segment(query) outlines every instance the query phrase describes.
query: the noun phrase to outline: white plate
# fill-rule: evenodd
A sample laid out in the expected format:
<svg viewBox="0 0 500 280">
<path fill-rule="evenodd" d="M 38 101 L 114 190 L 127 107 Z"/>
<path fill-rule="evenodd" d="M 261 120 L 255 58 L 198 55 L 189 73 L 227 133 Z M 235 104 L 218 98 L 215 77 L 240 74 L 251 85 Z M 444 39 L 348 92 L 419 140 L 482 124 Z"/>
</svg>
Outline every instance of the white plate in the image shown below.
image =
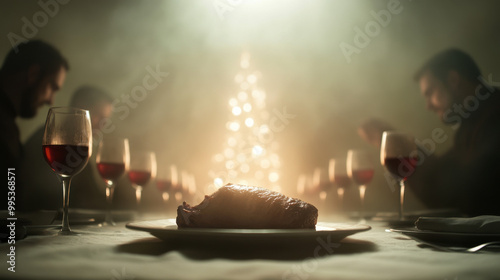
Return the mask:
<svg viewBox="0 0 500 280">
<path fill-rule="evenodd" d="M 462 245 L 466 246 L 478 244 L 493 241 L 500 241 L 500 234 L 469 233 L 439 232 L 435 231 L 412 229 L 390 229 L 391 232 L 395 232 L 404 234 L 413 238 L 417 240 L 421 240 L 425 242 L 430 242 L 443 244 L 450 245 Z"/>
<path fill-rule="evenodd" d="M 208 242 L 255 242 L 259 243 L 264 242 L 290 242 L 315 241 L 318 237 L 322 238 L 326 238 L 330 241 L 337 241 L 356 233 L 370 230 L 371 226 L 356 224 L 357 225 L 325 223 L 318 223 L 315 229 L 222 229 L 200 228 L 178 228 L 174 219 L 166 219 L 162 220 L 131 222 L 125 226 L 130 229 L 148 232 L 154 236 L 166 241 Z"/>
</svg>

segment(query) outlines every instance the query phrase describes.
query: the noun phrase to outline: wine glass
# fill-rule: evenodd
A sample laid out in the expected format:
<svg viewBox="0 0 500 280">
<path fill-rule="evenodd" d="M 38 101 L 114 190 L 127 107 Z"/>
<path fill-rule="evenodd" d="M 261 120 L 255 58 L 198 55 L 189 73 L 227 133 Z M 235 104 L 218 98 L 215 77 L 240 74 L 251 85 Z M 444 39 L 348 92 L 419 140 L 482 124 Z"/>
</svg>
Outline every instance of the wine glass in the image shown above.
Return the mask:
<svg viewBox="0 0 500 280">
<path fill-rule="evenodd" d="M 141 202 L 142 190 L 151 179 L 155 178 L 156 172 L 156 160 L 155 153 L 150 151 L 131 151 L 130 162 L 130 168 L 128 172 L 128 177 L 136 191 L 136 199 L 138 208 L 139 210 L 141 206 Z"/>
<path fill-rule="evenodd" d="M 374 173 L 374 166 L 371 160 L 369 155 L 366 151 L 358 150 L 348 150 L 347 159 L 347 169 L 348 175 L 353 181 L 353 182 L 359 186 L 359 192 L 360 196 L 361 208 L 360 214 L 362 221 L 364 218 L 364 204 L 366 188 L 367 184 L 372 180 Z"/>
<path fill-rule="evenodd" d="M 404 221 L 403 211 L 405 187 L 405 182 L 410 175 L 415 171 L 416 165 L 418 160 L 417 155 L 418 153 L 416 144 L 413 136 L 399 131 L 385 131 L 382 136 L 382 140 L 380 157 L 382 165 L 399 181 L 400 190 L 399 191 L 399 219 Z"/>
<path fill-rule="evenodd" d="M 105 137 L 99 144 L 96 159 L 97 168 L 100 175 L 106 184 L 106 193 L 107 209 L 105 219 L 105 224 L 111 225 L 115 225 L 115 224 L 112 218 L 112 204 L 114 189 L 114 184 L 123 173 L 128 169 L 130 157 L 129 152 L 129 144 L 128 139 L 124 138 L 110 137 Z"/>
<path fill-rule="evenodd" d="M 62 227 L 59 234 L 64 235 L 75 234 L 70 230 L 68 213 L 69 207 L 69 198 L 70 186 L 72 177 L 82 171 L 86 165 L 92 152 L 92 131 L 89 111 L 70 107 L 54 107 L 49 110 L 46 121 L 42 143 L 43 154 L 45 159 L 51 168 L 58 176 L 62 182 L 63 192 L 63 210 Z"/>
<path fill-rule="evenodd" d="M 318 167 L 314 169 L 313 176 L 313 188 L 319 197 L 321 202 L 324 203 L 326 199 L 327 195 L 327 191 L 329 190 L 330 186 L 329 180 L 328 180 L 327 176 L 328 176 L 324 169 Z"/>
<path fill-rule="evenodd" d="M 156 181 L 156 186 L 158 190 L 162 193 L 162 199 L 166 205 L 170 199 L 171 200 L 172 191 L 174 185 L 177 185 L 177 173 L 175 165 L 171 165 L 159 164 Z"/>
<path fill-rule="evenodd" d="M 343 203 L 345 191 L 347 187 L 351 184 L 351 180 L 348 176 L 346 158 L 333 158 L 335 159 L 330 159 L 329 164 L 329 180 L 336 185 L 338 199 L 340 206 L 339 208 L 342 212 L 343 208 Z"/>
</svg>

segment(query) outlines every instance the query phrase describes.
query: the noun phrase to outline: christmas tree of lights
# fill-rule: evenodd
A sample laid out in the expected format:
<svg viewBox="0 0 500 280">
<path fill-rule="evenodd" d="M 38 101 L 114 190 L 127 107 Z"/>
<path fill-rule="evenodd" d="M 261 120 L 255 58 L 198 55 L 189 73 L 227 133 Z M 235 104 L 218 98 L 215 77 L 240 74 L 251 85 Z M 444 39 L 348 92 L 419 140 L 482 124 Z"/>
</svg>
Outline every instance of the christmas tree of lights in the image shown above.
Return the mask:
<svg viewBox="0 0 500 280">
<path fill-rule="evenodd" d="M 269 125 L 270 114 L 266 107 L 266 92 L 258 86 L 258 82 L 261 77 L 261 73 L 250 68 L 250 57 L 249 53 L 243 53 L 240 63 L 240 70 L 234 78 L 236 85 L 234 95 L 230 97 L 227 104 L 229 120 L 225 125 L 226 129 L 226 138 L 221 151 L 212 157 L 212 169 L 209 174 L 213 181 L 208 187 L 208 192 L 215 190 L 228 183 L 235 183 L 265 187 L 272 190 L 281 191 L 279 183 L 280 179 L 279 169 L 281 165 L 280 158 L 277 152 L 279 145 L 274 139 L 274 135 Z"/>
</svg>

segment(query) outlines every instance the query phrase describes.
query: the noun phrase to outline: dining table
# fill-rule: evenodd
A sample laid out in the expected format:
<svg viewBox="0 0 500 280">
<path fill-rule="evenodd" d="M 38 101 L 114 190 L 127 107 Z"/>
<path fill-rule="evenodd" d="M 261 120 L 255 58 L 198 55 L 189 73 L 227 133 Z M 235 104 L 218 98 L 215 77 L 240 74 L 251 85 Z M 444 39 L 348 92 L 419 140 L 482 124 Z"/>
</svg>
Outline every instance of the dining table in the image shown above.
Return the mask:
<svg viewBox="0 0 500 280">
<path fill-rule="evenodd" d="M 59 235 L 56 226 L 28 230 L 28 235 L 12 244 L 5 242 L 0 245 L 4 265 L 0 273 L 0 279 L 113 279 L 117 280 L 136 279 L 350 279 L 438 279 L 442 280 L 469 279 L 500 279 L 500 251 L 486 250 L 474 253 L 441 251 L 421 243 L 407 235 L 390 231 L 391 226 L 385 221 L 368 220 L 360 222 L 341 215 L 320 216 L 318 224 L 329 225 L 333 228 L 348 228 L 361 229 L 341 238 L 337 235 L 307 236 L 291 238 L 284 236 L 265 241 L 266 235 L 244 235 L 237 239 L 232 233 L 215 239 L 204 231 L 192 231 L 182 239 L 159 238 L 146 230 L 141 230 L 140 225 L 157 223 L 161 221 L 175 224 L 175 213 L 164 214 L 153 213 L 118 222 L 115 226 L 100 223 L 76 224 L 71 227 L 77 235 Z M 12 247 L 15 255 L 14 269 L 9 269 L 9 253 L 12 257 Z M 168 233 L 179 231 L 172 225 Z"/>
</svg>

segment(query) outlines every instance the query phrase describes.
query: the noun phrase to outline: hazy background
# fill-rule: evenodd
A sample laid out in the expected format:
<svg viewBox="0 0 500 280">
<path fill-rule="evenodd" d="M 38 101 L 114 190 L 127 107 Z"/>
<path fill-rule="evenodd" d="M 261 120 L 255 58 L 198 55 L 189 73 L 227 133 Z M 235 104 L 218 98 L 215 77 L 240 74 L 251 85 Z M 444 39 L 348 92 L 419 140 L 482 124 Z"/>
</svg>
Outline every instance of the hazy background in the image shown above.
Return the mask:
<svg viewBox="0 0 500 280">
<path fill-rule="evenodd" d="M 429 138 L 432 129 L 443 126 L 432 113 L 425 110 L 425 105 L 412 78 L 414 71 L 432 54 L 449 47 L 458 47 L 470 53 L 476 60 L 486 77 L 491 73 L 493 80 L 500 81 L 499 51 L 500 41 L 499 1 L 400 1 L 402 11 L 391 19 L 358 54 L 353 54 L 349 64 L 338 45 L 343 42 L 354 45 L 355 27 L 362 29 L 374 19 L 371 13 L 386 9 L 389 1 L 344 1 L 252 0 L 228 1 L 234 5 L 220 17 L 213 4 L 229 5 L 226 0 L 172 1 L 89 1 L 73 0 L 58 6 L 60 10 L 35 32 L 36 36 L 57 46 L 69 60 L 71 68 L 64 87 L 57 95 L 55 106 L 67 105 L 72 92 L 82 84 L 96 85 L 106 90 L 119 100 L 137 86 L 148 73 L 146 67 L 159 68 L 170 75 L 122 120 L 115 117 L 116 132 L 131 138 L 136 143 L 155 149 L 161 159 L 175 164 L 194 175 L 199 189 L 203 189 L 213 181 L 208 174 L 213 154 L 220 152 L 227 137 L 226 123 L 229 115 L 228 100 L 239 91 L 233 79 L 239 70 L 239 63 L 242 52 L 247 51 L 251 56 L 251 68 L 263 73 L 258 85 L 267 92 L 267 107 L 270 112 L 275 109 L 296 115 L 283 131 L 275 134 L 275 140 L 281 144 L 279 152 L 282 164 L 279 184 L 285 193 L 294 194 L 299 173 L 311 175 L 316 167 L 327 168 L 329 158 L 345 154 L 348 148 L 366 149 L 372 152 L 376 167 L 376 178 L 367 191 L 368 209 L 389 210 L 396 208 L 395 196 L 383 178 L 383 170 L 378 163 L 378 150 L 359 139 L 355 129 L 364 120 L 373 116 L 389 120 L 397 127 L 413 132 L 420 139 Z M 24 16 L 33 24 L 33 16 L 43 8 L 36 1 L 1 0 L 0 5 L 0 54 L 4 57 L 12 45 L 7 36 L 11 32 L 23 37 Z M 42 108 L 35 119 L 19 121 L 23 141 L 44 122 L 48 108 Z M 437 148 L 442 151 L 452 144 L 451 139 Z M 446 129 L 451 138 L 453 131 Z"/>
</svg>

